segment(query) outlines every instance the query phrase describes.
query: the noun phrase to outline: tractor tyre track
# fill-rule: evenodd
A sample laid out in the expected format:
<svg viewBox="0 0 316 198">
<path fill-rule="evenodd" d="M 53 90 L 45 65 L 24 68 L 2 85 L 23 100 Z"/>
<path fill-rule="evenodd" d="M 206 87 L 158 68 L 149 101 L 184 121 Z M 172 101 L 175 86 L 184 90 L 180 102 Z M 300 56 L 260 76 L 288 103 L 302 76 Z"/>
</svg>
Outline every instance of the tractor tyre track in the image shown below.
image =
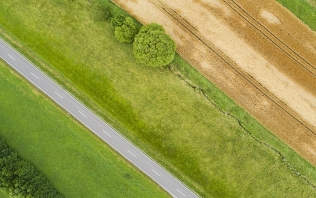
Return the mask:
<svg viewBox="0 0 316 198">
<path fill-rule="evenodd" d="M 212 51 L 229 66 L 238 74 L 249 83 L 262 93 L 266 97 L 280 108 L 286 113 L 302 125 L 311 133 L 316 137 L 316 133 L 312 129 L 313 127 L 294 111 L 286 104 L 273 94 L 261 84 L 250 75 L 239 67 L 233 60 L 225 54 L 212 43 L 205 39 L 203 35 L 201 35 L 195 27 L 182 17 L 174 10 L 170 8 L 159 0 L 149 0 L 156 6 L 163 10 L 168 14 L 178 23 L 185 29 L 186 29 L 206 46 Z M 259 30 L 262 34 L 266 36 L 264 33 Z M 290 55 L 284 51 L 289 57 Z M 278 47 L 281 49 L 283 48 Z"/>
<path fill-rule="evenodd" d="M 201 73 L 262 124 L 312 164 L 316 165 L 316 126 L 313 120 L 315 107 L 313 102 L 315 98 L 316 91 L 314 85 L 316 81 L 314 64 L 316 60 L 313 56 L 316 52 L 316 43 L 312 38 L 316 38 L 315 34 L 308 29 L 290 13 L 286 11 L 272 0 L 262 0 L 269 3 L 269 6 L 259 6 L 251 1 L 225 0 L 185 0 L 181 2 L 177 2 L 162 0 L 135 0 L 131 1 L 113 0 L 113 2 L 123 8 L 143 24 L 155 22 L 164 26 L 166 31 L 177 43 L 177 52 Z M 298 93 L 302 90 L 309 94 L 312 99 L 297 94 L 298 100 L 292 100 L 293 96 L 291 91 L 285 90 L 288 81 L 278 81 L 279 76 L 288 79 L 298 86 L 290 88 Z M 263 9 L 268 10 L 283 23 L 273 24 L 266 18 L 257 14 Z M 246 65 L 253 61 L 257 61 L 256 64 L 262 64 L 259 68 Z M 311 105 L 311 108 L 304 106 L 296 106 L 296 101 Z M 288 27 L 292 26 L 300 28 L 302 32 L 296 32 Z M 270 75 L 266 70 L 280 72 L 283 76 L 274 73 Z M 271 85 L 282 85 L 280 89 L 271 89 Z M 243 65 L 244 57 L 250 57 L 249 61 Z M 248 55 L 249 50 L 254 58 L 259 57 L 259 61 Z M 238 50 L 227 51 L 231 46 Z M 243 11 L 233 2 L 238 2 Z M 237 47 L 247 47 L 251 50 L 244 49 Z M 248 71 L 252 67 L 256 72 Z M 211 30 L 213 24 L 216 31 Z M 307 114 L 312 116 L 306 119 Z M 242 41 L 241 45 L 235 44 Z M 262 80 L 264 78 L 269 80 Z"/>
<path fill-rule="evenodd" d="M 300 55 L 291 48 L 284 42 L 274 34 L 261 23 L 258 21 L 252 16 L 249 13 L 233 0 L 223 0 L 227 5 L 250 24 L 269 40 L 289 57 L 304 68 L 314 76 L 316 76 L 316 67 L 313 65 L 307 60 Z"/>
</svg>

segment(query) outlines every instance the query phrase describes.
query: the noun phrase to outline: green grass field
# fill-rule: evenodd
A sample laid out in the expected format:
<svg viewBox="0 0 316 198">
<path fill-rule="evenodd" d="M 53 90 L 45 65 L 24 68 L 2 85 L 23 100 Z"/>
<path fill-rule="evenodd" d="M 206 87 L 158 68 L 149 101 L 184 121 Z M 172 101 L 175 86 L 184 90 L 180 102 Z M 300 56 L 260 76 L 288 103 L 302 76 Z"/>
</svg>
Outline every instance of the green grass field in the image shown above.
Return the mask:
<svg viewBox="0 0 316 198">
<path fill-rule="evenodd" d="M 91 2 L 84 0 L 71 1 L 63 0 L 42 2 L 34 0 L 26 2 L 20 0 L 0 1 L 0 35 L 70 91 L 132 141 L 202 196 L 209 197 L 289 197 L 311 197 L 315 195 L 316 169 L 312 166 L 257 122 L 183 60 L 177 56 L 173 64 L 182 74 L 186 80 L 181 79 L 167 67 L 163 68 L 151 68 L 135 63 L 132 53 L 132 46 L 116 42 L 113 32 L 108 22 L 98 22 L 93 19 Z M 112 4 L 107 4 L 114 14 L 124 13 Z"/>
<path fill-rule="evenodd" d="M 62 193 L 66 198 L 92 197 L 94 198 L 115 197 L 168 197 L 168 195 L 163 191 L 152 181 L 122 159 L 122 157 L 115 153 L 99 139 L 79 124 L 73 121 L 73 118 L 69 116 L 62 110 L 58 108 L 40 92 L 34 88 L 23 79 L 17 75 L 6 65 L 0 60 L 0 85 L 1 89 L 0 96 L 0 107 L 1 111 L 0 116 L 0 136 L 5 138 L 6 142 L 19 153 L 19 155 L 33 164 L 51 181 L 58 191 Z M 0 197 L 2 197 L 3 191 L 0 191 Z"/>
<path fill-rule="evenodd" d="M 294 14 L 306 24 L 313 30 L 316 31 L 316 1 L 314 0 L 276 0 L 280 3 Z"/>
</svg>

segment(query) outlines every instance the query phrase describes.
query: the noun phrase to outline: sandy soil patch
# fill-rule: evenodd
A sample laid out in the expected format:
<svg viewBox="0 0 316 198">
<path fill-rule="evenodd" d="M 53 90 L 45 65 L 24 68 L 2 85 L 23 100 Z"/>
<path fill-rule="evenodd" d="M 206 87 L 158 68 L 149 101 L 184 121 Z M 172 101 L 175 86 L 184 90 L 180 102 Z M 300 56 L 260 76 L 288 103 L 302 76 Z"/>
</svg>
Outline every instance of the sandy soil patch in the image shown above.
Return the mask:
<svg viewBox="0 0 316 198">
<path fill-rule="evenodd" d="M 229 1 L 233 1 L 245 10 L 255 19 L 264 26 L 275 35 L 287 44 L 293 50 L 315 66 L 316 60 L 315 53 L 311 49 L 307 47 L 309 45 L 316 46 L 316 33 L 307 26 L 293 14 L 276 1 L 270 0 L 263 0 L 257 3 L 251 0 L 226 0 Z M 261 10 L 267 10 L 277 16 L 281 21 L 283 25 L 275 25 L 270 23 L 260 15 Z"/>
<path fill-rule="evenodd" d="M 279 19 L 272 13 L 268 11 L 264 10 L 263 9 L 260 13 L 261 17 L 262 17 L 268 21 L 269 23 L 274 24 L 279 24 L 281 23 Z"/>
<path fill-rule="evenodd" d="M 218 19 L 209 11 L 200 5 L 192 8 L 188 3 L 191 0 L 175 1 L 171 1 L 166 0 L 164 1 L 172 10 L 182 6 L 183 1 L 187 3 L 188 7 L 183 7 L 181 16 L 196 27 L 204 37 L 233 60 L 242 69 L 252 76 L 265 87 L 271 91 L 275 95 L 287 104 L 306 120 L 316 127 L 316 98 L 311 94 L 307 92 L 301 87 L 280 72 L 262 56 L 254 50 L 251 46 L 241 39 L 227 26 Z M 200 20 L 204 23 L 199 23 Z"/>
<path fill-rule="evenodd" d="M 316 46 L 316 35 L 290 13 L 286 11 L 273 0 L 263 0 L 259 5 L 249 0 L 193 0 L 172 1 L 164 0 L 138 0 L 138 3 L 133 1 L 113 0 L 119 5 L 125 9 L 144 24 L 155 22 L 162 24 L 166 30 L 176 41 L 178 45 L 177 52 L 239 104 L 309 161 L 316 165 L 316 86 L 316 63 L 315 54 L 308 46 Z M 294 33 L 293 26 L 301 29 Z M 274 24 L 276 19 L 280 22 L 278 26 Z M 262 17 L 262 10 L 268 10 Z M 291 23 L 291 29 L 287 22 Z"/>
</svg>

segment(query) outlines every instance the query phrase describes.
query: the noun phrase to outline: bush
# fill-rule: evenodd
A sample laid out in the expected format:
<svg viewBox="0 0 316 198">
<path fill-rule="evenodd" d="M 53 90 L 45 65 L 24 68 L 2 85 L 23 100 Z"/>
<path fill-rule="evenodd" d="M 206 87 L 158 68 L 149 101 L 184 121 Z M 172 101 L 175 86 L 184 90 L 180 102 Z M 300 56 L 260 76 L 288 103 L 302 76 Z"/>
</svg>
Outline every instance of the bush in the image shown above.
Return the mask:
<svg viewBox="0 0 316 198">
<path fill-rule="evenodd" d="M 125 20 L 125 17 L 121 16 L 117 16 L 112 18 L 111 19 L 111 24 L 114 29 L 117 27 L 122 26 Z"/>
<path fill-rule="evenodd" d="M 95 2 L 97 1 L 93 2 L 93 9 L 94 19 L 98 21 L 105 21 L 109 19 L 111 15 L 110 11 L 108 10 L 107 6 L 99 2 Z"/>
<path fill-rule="evenodd" d="M 134 56 L 137 62 L 145 64 L 145 65 L 155 67 L 168 65 L 174 58 L 176 47 L 175 43 L 169 35 L 165 34 L 164 28 L 158 24 L 152 23 L 153 24 L 146 25 L 141 28 L 139 32 L 134 39 L 133 48 Z"/>
<path fill-rule="evenodd" d="M 115 28 L 115 36 L 118 41 L 128 43 L 132 43 L 137 32 L 136 30 L 136 26 L 132 18 L 128 17 L 126 17 L 123 23 L 122 22 L 120 26 L 118 23 L 114 25 L 118 25 Z"/>
</svg>

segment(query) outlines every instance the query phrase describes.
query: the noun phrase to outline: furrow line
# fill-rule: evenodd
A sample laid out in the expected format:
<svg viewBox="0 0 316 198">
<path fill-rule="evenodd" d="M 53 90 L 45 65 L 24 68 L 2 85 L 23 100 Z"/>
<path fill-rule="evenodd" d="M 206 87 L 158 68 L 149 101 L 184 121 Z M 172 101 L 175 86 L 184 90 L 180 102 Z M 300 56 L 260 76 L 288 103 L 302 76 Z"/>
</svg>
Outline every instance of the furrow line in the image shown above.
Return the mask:
<svg viewBox="0 0 316 198">
<path fill-rule="evenodd" d="M 212 51 L 229 66 L 239 75 L 259 91 L 266 97 L 275 104 L 287 114 L 298 122 L 303 126 L 311 133 L 314 135 L 316 135 L 309 123 L 304 120 L 286 104 L 268 90 L 257 81 L 254 78 L 244 71 L 233 61 L 225 54 L 215 46 L 201 35 L 192 25 L 185 20 L 174 10 L 170 8 L 159 0 L 151 0 L 152 3 L 158 7 L 163 10 L 185 29 L 189 31 L 193 35 L 200 41 L 208 48 Z"/>
<path fill-rule="evenodd" d="M 249 13 L 233 0 L 223 0 L 227 5 L 245 20 L 250 24 L 263 35 L 268 39 L 285 54 L 305 69 L 314 76 L 316 76 L 316 67 L 296 52 L 284 42 L 274 34 L 261 23 L 258 21 L 252 16 Z"/>
</svg>

